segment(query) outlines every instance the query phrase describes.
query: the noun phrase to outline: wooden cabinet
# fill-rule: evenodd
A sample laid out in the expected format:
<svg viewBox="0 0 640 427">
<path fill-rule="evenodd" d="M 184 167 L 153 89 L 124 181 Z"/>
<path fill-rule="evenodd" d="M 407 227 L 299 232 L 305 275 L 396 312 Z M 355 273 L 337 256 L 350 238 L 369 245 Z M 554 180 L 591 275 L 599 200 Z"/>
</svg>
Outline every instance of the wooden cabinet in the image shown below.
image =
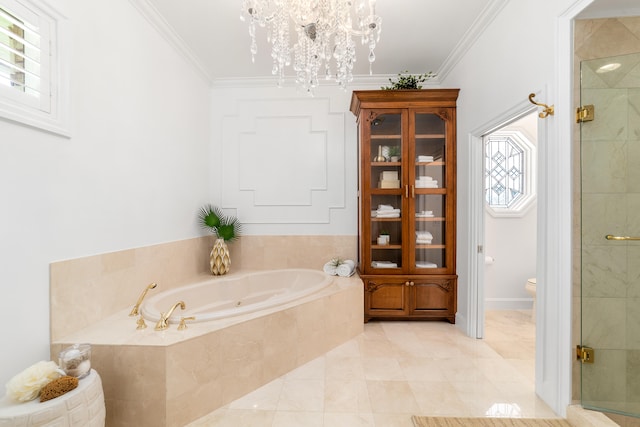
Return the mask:
<svg viewBox="0 0 640 427">
<path fill-rule="evenodd" d="M 365 321 L 374 318 L 387 318 L 444 319 L 455 323 L 457 279 L 455 262 L 456 224 L 456 104 L 459 89 L 430 89 L 426 90 L 392 90 L 354 91 L 351 102 L 351 112 L 357 117 L 359 137 L 359 172 L 358 271 L 365 284 Z"/>
</svg>

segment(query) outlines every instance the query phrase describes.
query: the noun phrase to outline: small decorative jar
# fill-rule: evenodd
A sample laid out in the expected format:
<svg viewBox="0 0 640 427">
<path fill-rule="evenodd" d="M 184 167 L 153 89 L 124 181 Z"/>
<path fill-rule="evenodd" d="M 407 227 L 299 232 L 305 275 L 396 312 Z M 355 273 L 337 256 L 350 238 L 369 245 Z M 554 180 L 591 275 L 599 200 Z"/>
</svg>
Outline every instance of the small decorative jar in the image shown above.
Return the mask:
<svg viewBox="0 0 640 427">
<path fill-rule="evenodd" d="M 86 343 L 76 344 L 65 349 L 59 353 L 59 367 L 64 371 L 66 375 L 78 378 L 79 379 L 83 378 L 89 374 L 91 367 L 91 345 Z"/>
</svg>

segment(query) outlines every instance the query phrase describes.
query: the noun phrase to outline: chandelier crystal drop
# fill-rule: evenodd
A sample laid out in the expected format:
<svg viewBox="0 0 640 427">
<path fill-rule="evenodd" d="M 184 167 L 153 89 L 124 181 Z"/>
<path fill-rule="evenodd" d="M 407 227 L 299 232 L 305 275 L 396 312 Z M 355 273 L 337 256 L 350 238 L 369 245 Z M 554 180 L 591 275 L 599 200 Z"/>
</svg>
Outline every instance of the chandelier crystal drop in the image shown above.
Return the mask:
<svg viewBox="0 0 640 427">
<path fill-rule="evenodd" d="M 285 77 L 285 67 L 292 65 L 296 78 L 296 83 L 310 94 L 318 84 L 318 75 L 324 75 L 327 80 L 334 79 L 343 88 L 354 79 L 352 73 L 356 57 L 356 43 L 352 40 L 359 37 L 362 44 L 368 46 L 369 51 L 368 60 L 372 74 L 371 64 L 375 61 L 374 49 L 380 38 L 381 26 L 381 19 L 375 12 L 375 0 L 243 0 L 241 19 L 249 22 L 249 32 L 251 39 L 250 51 L 254 62 L 258 49 L 256 38 L 256 27 L 267 27 L 267 40 L 272 46 L 271 54 L 273 61 L 272 73 L 278 76 L 278 85 L 283 86 Z M 297 41 L 291 46 L 290 39 L 295 36 Z M 335 63 L 335 73 L 331 68 L 332 58 Z"/>
</svg>

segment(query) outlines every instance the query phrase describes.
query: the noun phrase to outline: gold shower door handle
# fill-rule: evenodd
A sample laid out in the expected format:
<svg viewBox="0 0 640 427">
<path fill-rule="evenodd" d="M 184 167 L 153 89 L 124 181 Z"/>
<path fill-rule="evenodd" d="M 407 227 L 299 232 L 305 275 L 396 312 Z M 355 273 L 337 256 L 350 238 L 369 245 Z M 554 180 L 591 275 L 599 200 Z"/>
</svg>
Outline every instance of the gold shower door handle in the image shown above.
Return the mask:
<svg viewBox="0 0 640 427">
<path fill-rule="evenodd" d="M 614 240 L 627 241 L 625 240 L 639 241 L 640 239 L 640 237 L 620 236 L 616 236 L 609 234 L 604 237 L 608 240 Z"/>
</svg>

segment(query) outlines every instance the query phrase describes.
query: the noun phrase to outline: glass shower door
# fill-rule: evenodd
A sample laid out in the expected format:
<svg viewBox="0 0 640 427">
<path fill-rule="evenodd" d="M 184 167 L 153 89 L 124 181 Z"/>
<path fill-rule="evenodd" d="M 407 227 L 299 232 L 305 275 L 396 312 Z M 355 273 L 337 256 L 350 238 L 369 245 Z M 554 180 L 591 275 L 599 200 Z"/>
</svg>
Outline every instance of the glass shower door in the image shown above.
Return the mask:
<svg viewBox="0 0 640 427">
<path fill-rule="evenodd" d="M 594 111 L 592 120 L 587 112 L 580 113 L 581 201 L 581 342 L 583 362 L 581 366 L 581 401 L 582 407 L 633 416 L 640 414 L 640 53 L 628 55 L 582 61 L 581 66 L 580 106 L 593 105 Z M 593 353 L 584 352 L 585 348 L 593 349 Z"/>
</svg>

